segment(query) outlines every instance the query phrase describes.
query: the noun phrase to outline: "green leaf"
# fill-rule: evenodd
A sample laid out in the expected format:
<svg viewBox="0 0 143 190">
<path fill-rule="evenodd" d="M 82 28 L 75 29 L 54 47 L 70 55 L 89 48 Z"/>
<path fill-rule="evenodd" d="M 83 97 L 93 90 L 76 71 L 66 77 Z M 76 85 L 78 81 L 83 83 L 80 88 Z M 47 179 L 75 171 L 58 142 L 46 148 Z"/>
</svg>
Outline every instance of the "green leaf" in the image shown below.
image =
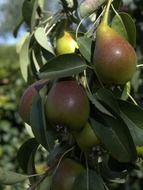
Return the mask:
<svg viewBox="0 0 143 190">
<path fill-rule="evenodd" d="M 136 45 L 136 27 L 135 22 L 129 14 L 122 12 L 120 13 L 120 17 L 121 17 L 127 32 L 128 38 L 128 40 L 133 47 L 137 46 Z"/>
<path fill-rule="evenodd" d="M 19 20 L 16 26 L 13 31 L 13 34 L 15 38 L 17 37 L 18 33 L 18 32 L 20 28 L 23 23 L 23 19 L 21 18 L 19 18 Z"/>
<path fill-rule="evenodd" d="M 120 109 L 117 101 L 115 97 L 112 92 L 105 88 L 102 88 L 98 90 L 96 94 L 97 99 L 103 103 L 112 111 L 118 115 L 120 114 Z"/>
<path fill-rule="evenodd" d="M 140 87 L 140 82 L 139 82 L 142 70 L 140 69 L 136 70 L 136 71 L 133 76 L 131 80 L 131 84 L 134 91 L 134 93 L 138 93 L 139 85 Z"/>
<path fill-rule="evenodd" d="M 40 70 L 39 77 L 42 78 L 51 78 L 53 79 L 63 77 L 61 78 L 71 76 L 75 74 L 78 74 L 84 71 L 87 67 L 86 63 L 85 62 L 83 58 L 76 54 L 66 54 L 64 55 L 60 55 L 46 63 Z"/>
<path fill-rule="evenodd" d="M 113 5 L 116 11 L 118 9 L 122 6 L 122 0 L 117 0 L 119 1 L 113 1 Z"/>
<path fill-rule="evenodd" d="M 111 27 L 119 34 L 127 40 L 128 40 L 128 35 L 124 24 L 121 17 L 119 16 L 121 15 L 115 15 L 112 20 Z"/>
<path fill-rule="evenodd" d="M 131 90 L 131 82 L 130 81 L 126 83 L 123 90 L 121 97 L 122 100 L 127 100 Z"/>
<path fill-rule="evenodd" d="M 99 122 L 92 119 L 91 120 L 92 125 L 93 129 L 101 141 L 109 151 L 113 157 L 119 161 L 120 162 L 128 162 L 135 161 L 136 157 L 136 150 L 131 136 L 127 126 L 125 124 L 120 118 L 116 119 L 111 117 L 103 116 L 101 120 L 105 122 L 103 123 Z"/>
<path fill-rule="evenodd" d="M 101 173 L 101 174 L 104 178 L 105 179 L 111 182 L 120 183 L 125 183 L 125 179 L 126 179 L 128 173 L 125 167 L 122 169 L 121 170 L 121 166 L 123 167 L 122 165 L 126 163 L 121 163 L 117 161 L 115 160 L 114 162 L 116 161 L 116 165 L 115 165 L 112 160 L 112 163 L 110 163 L 110 167 L 109 166 L 109 158 L 111 158 L 107 155 L 106 154 L 103 158 L 102 156 L 102 161 L 99 165 Z M 109 168 L 111 167 L 111 164 L 116 166 L 113 167 L 115 167 L 115 169 Z M 119 172 L 118 170 L 119 168 Z"/>
<path fill-rule="evenodd" d="M 96 108 L 101 112 L 110 116 L 112 116 L 112 115 L 104 106 L 104 104 L 103 106 L 101 102 L 100 104 L 100 100 L 99 102 L 96 96 L 96 94 L 92 94 L 87 91 L 87 94 L 89 99 Z"/>
<path fill-rule="evenodd" d="M 19 55 L 20 57 L 20 66 L 21 72 L 23 77 L 26 82 L 28 81 L 28 68 L 30 64 L 29 53 L 29 47 L 31 38 L 30 34 L 27 34 L 25 37 L 24 41 L 23 39 L 23 43 L 22 45 L 19 49 L 20 53 L 19 51 L 20 55 Z"/>
<path fill-rule="evenodd" d="M 81 173 L 76 179 L 73 186 L 72 190 L 105 190 L 103 181 L 101 176 L 96 173 L 96 171 L 90 170 L 89 169 L 87 174 L 87 171 Z"/>
<path fill-rule="evenodd" d="M 35 62 L 36 62 L 35 65 L 36 66 L 38 71 L 39 71 L 40 67 L 42 67 L 44 63 L 43 57 L 42 54 L 42 50 L 43 50 L 38 43 L 34 43 L 33 48 L 32 46 L 32 51 L 34 55 L 35 58 L 33 60 L 35 59 L 34 63 Z"/>
<path fill-rule="evenodd" d="M 135 23 L 130 15 L 126 13 L 122 12 L 120 12 L 119 15 L 115 15 L 113 19 L 112 18 L 112 22 L 111 27 L 122 36 L 129 41 L 129 42 L 134 48 L 136 45 L 136 28 Z"/>
<path fill-rule="evenodd" d="M 32 31 L 35 25 L 36 20 L 36 16 L 37 12 L 36 12 L 38 5 L 38 0 L 25 0 L 23 3 L 22 10 L 22 14 L 24 19 L 26 23 L 30 26 L 31 30 Z"/>
<path fill-rule="evenodd" d="M 78 37 L 77 40 L 77 44 L 78 42 L 79 49 L 81 53 L 84 57 L 90 64 L 91 60 L 91 54 L 92 40 L 91 39 L 86 37 L 87 36 L 81 36 L 83 37 Z"/>
<path fill-rule="evenodd" d="M 121 116 L 128 127 L 133 138 L 135 145 L 142 146 L 143 144 L 143 109 L 141 107 L 137 106 L 134 104 L 127 102 L 128 101 L 118 100 L 121 111 Z"/>
<path fill-rule="evenodd" d="M 36 40 L 40 46 L 52 54 L 55 54 L 52 46 L 50 42 L 49 41 L 49 40 L 46 35 L 45 32 L 44 28 L 40 27 L 38 27 L 35 32 L 34 35 Z"/>
<path fill-rule="evenodd" d="M 51 190 L 52 176 L 47 176 L 43 179 L 45 180 L 41 180 L 43 181 L 38 185 L 39 186 L 35 188 L 38 190 Z"/>
<path fill-rule="evenodd" d="M 27 140 L 20 148 L 18 152 L 17 158 L 20 165 L 24 172 L 28 174 L 33 174 L 37 173 L 35 171 L 35 167 L 34 160 L 35 154 L 39 145 L 39 142 L 38 144 L 35 138 L 30 138 L 32 139 Z"/>
<path fill-rule="evenodd" d="M 50 125 L 49 127 L 47 122 L 46 124 L 45 111 L 44 105 L 45 99 L 45 95 L 47 91 L 47 88 L 44 88 L 40 90 L 40 94 L 37 93 L 37 94 L 34 98 L 31 109 L 30 114 L 30 121 L 33 133 L 36 138 L 37 141 L 45 148 L 49 151 L 53 148 L 54 144 L 54 138 L 53 133 L 50 129 Z"/>
<path fill-rule="evenodd" d="M 13 184 L 22 182 L 28 179 L 29 176 L 17 173 L 10 171 L 8 171 L 2 168 L 0 168 L 0 184 L 7 185 L 13 185 Z"/>
<path fill-rule="evenodd" d="M 33 49 L 32 49 L 31 54 L 30 58 L 31 56 L 31 62 L 30 60 L 31 64 L 30 63 L 31 67 L 31 69 L 34 76 L 35 74 L 35 77 L 37 77 L 37 73 L 39 70 L 40 69 L 38 61 L 37 61 L 35 53 Z"/>
</svg>

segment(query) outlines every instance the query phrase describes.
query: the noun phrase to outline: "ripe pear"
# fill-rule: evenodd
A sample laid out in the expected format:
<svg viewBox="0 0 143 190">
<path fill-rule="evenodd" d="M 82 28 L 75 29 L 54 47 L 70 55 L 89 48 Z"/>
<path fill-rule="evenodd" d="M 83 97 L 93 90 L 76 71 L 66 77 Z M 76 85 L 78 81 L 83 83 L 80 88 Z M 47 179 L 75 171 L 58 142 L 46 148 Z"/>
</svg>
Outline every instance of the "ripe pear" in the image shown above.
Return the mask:
<svg viewBox="0 0 143 190">
<path fill-rule="evenodd" d="M 90 107 L 89 106 L 89 101 L 85 91 L 83 87 L 78 84 L 75 80 L 61 80 L 55 82 L 50 90 L 47 95 L 45 107 L 47 119 L 54 125 L 52 126 L 63 126 L 73 131 L 77 131 L 81 129 L 86 123 L 88 119 Z"/>
<path fill-rule="evenodd" d="M 30 85 L 24 92 L 20 100 L 19 111 L 19 113 L 24 122 L 25 122 L 30 125 L 30 111 L 32 104 L 32 102 L 34 98 L 40 90 L 47 82 L 47 80 L 42 79 L 40 80 L 39 80 Z"/>
<path fill-rule="evenodd" d="M 58 55 L 73 53 L 74 53 L 77 48 L 78 50 L 78 45 L 77 43 L 69 32 L 65 31 L 57 38 L 56 43 L 56 51 Z"/>
<path fill-rule="evenodd" d="M 103 83 L 118 84 L 124 84 L 129 81 L 130 81 L 136 69 L 137 59 L 136 53 L 134 49 L 126 39 L 120 35 L 115 31 L 108 25 L 107 18 L 109 6 L 108 7 L 108 8 L 106 12 L 105 11 L 105 16 L 97 28 L 96 33 L 96 43 L 94 52 L 93 61 L 96 73 Z"/>
<path fill-rule="evenodd" d="M 71 159 L 67 158 L 63 160 L 60 164 L 57 170 L 56 169 L 56 173 L 53 176 L 51 188 L 51 190 L 72 190 L 74 183 L 76 179 L 81 173 L 85 171 L 84 167 L 79 163 Z"/>
</svg>

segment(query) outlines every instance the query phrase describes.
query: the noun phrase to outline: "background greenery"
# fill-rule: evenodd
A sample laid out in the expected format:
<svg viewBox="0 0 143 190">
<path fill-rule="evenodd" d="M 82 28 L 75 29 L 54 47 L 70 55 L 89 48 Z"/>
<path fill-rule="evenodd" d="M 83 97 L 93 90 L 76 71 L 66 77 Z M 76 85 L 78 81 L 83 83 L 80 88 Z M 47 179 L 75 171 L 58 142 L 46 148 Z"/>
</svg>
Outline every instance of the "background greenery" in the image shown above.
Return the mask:
<svg viewBox="0 0 143 190">
<path fill-rule="evenodd" d="M 16 53 L 16 49 L 15 45 L 7 45 L 5 43 L 0 46 L 0 167 L 4 167 L 6 169 L 15 171 L 22 172 L 18 165 L 16 157 L 19 146 L 30 137 L 18 113 L 18 106 L 20 98 L 26 86 L 22 78 L 20 73 L 18 56 Z M 9 44 L 8 38 L 12 36 L 12 31 L 14 27 L 17 23 L 21 13 L 21 6 L 23 1 L 15 0 L 7 0 L 0 3 L 0 37 Z M 137 47 L 138 59 L 140 60 L 140 64 L 143 64 L 143 0 L 124 0 L 126 6 L 123 8 L 130 13 L 135 20 L 137 28 Z M 126 184 L 121 185 L 117 186 L 112 186 L 113 189 L 128 190 L 141 190 L 143 185 L 143 165 L 142 162 L 138 169 L 133 171 L 129 179 Z M 142 71 L 139 73 L 137 72 L 133 80 L 133 91 L 132 93 L 136 100 L 139 104 L 143 105 L 143 73 Z M 9 186 L 2 187 L 0 184 L 0 190 L 14 190 L 18 189 L 20 190 L 24 189 L 24 184 L 19 184 L 11 187 Z M 53 1 L 47 0 L 47 9 L 51 10 L 55 10 L 59 7 L 61 7 L 57 4 L 57 0 Z M 26 26 L 22 26 L 22 32 L 24 31 Z"/>
<path fill-rule="evenodd" d="M 18 171 L 20 171 L 16 157 L 18 148 L 19 148 L 23 141 L 24 142 L 28 137 L 28 135 L 24 127 L 24 125 L 18 113 L 18 106 L 20 98 L 21 95 L 25 87 L 24 81 L 21 77 L 18 60 L 18 55 L 17 57 L 15 46 L 11 46 L 1 45 L 0 48 L 0 135 L 0 167 L 3 167 L 9 170 Z"/>
</svg>

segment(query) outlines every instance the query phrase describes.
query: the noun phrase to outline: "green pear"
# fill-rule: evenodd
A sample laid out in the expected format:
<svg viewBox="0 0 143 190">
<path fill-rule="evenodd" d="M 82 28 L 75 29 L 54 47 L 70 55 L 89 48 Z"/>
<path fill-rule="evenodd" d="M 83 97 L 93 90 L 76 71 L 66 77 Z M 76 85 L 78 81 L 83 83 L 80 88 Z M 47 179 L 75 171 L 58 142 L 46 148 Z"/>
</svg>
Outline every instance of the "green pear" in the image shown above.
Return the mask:
<svg viewBox="0 0 143 190">
<path fill-rule="evenodd" d="M 86 151 L 93 147 L 94 146 L 99 145 L 100 143 L 100 141 L 93 130 L 90 124 L 88 122 L 84 127 L 79 133 L 75 134 L 75 138 L 77 143 L 81 149 L 81 150 Z"/>
<path fill-rule="evenodd" d="M 77 48 L 78 50 L 78 45 L 77 43 L 69 32 L 65 31 L 57 38 L 56 43 L 56 51 L 58 55 L 73 53 L 74 53 Z"/>
</svg>

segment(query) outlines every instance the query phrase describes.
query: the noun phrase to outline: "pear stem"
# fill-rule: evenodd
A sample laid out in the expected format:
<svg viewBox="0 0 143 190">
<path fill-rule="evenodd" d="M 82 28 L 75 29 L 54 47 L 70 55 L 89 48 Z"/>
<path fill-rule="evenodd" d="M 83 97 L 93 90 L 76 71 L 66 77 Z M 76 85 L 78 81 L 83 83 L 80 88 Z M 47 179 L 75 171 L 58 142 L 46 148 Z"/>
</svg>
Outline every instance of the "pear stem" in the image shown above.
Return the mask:
<svg viewBox="0 0 143 190">
<path fill-rule="evenodd" d="M 102 23 L 107 24 L 108 24 L 109 12 L 112 1 L 113 0 L 108 0 L 105 11 L 103 18 Z"/>
</svg>

